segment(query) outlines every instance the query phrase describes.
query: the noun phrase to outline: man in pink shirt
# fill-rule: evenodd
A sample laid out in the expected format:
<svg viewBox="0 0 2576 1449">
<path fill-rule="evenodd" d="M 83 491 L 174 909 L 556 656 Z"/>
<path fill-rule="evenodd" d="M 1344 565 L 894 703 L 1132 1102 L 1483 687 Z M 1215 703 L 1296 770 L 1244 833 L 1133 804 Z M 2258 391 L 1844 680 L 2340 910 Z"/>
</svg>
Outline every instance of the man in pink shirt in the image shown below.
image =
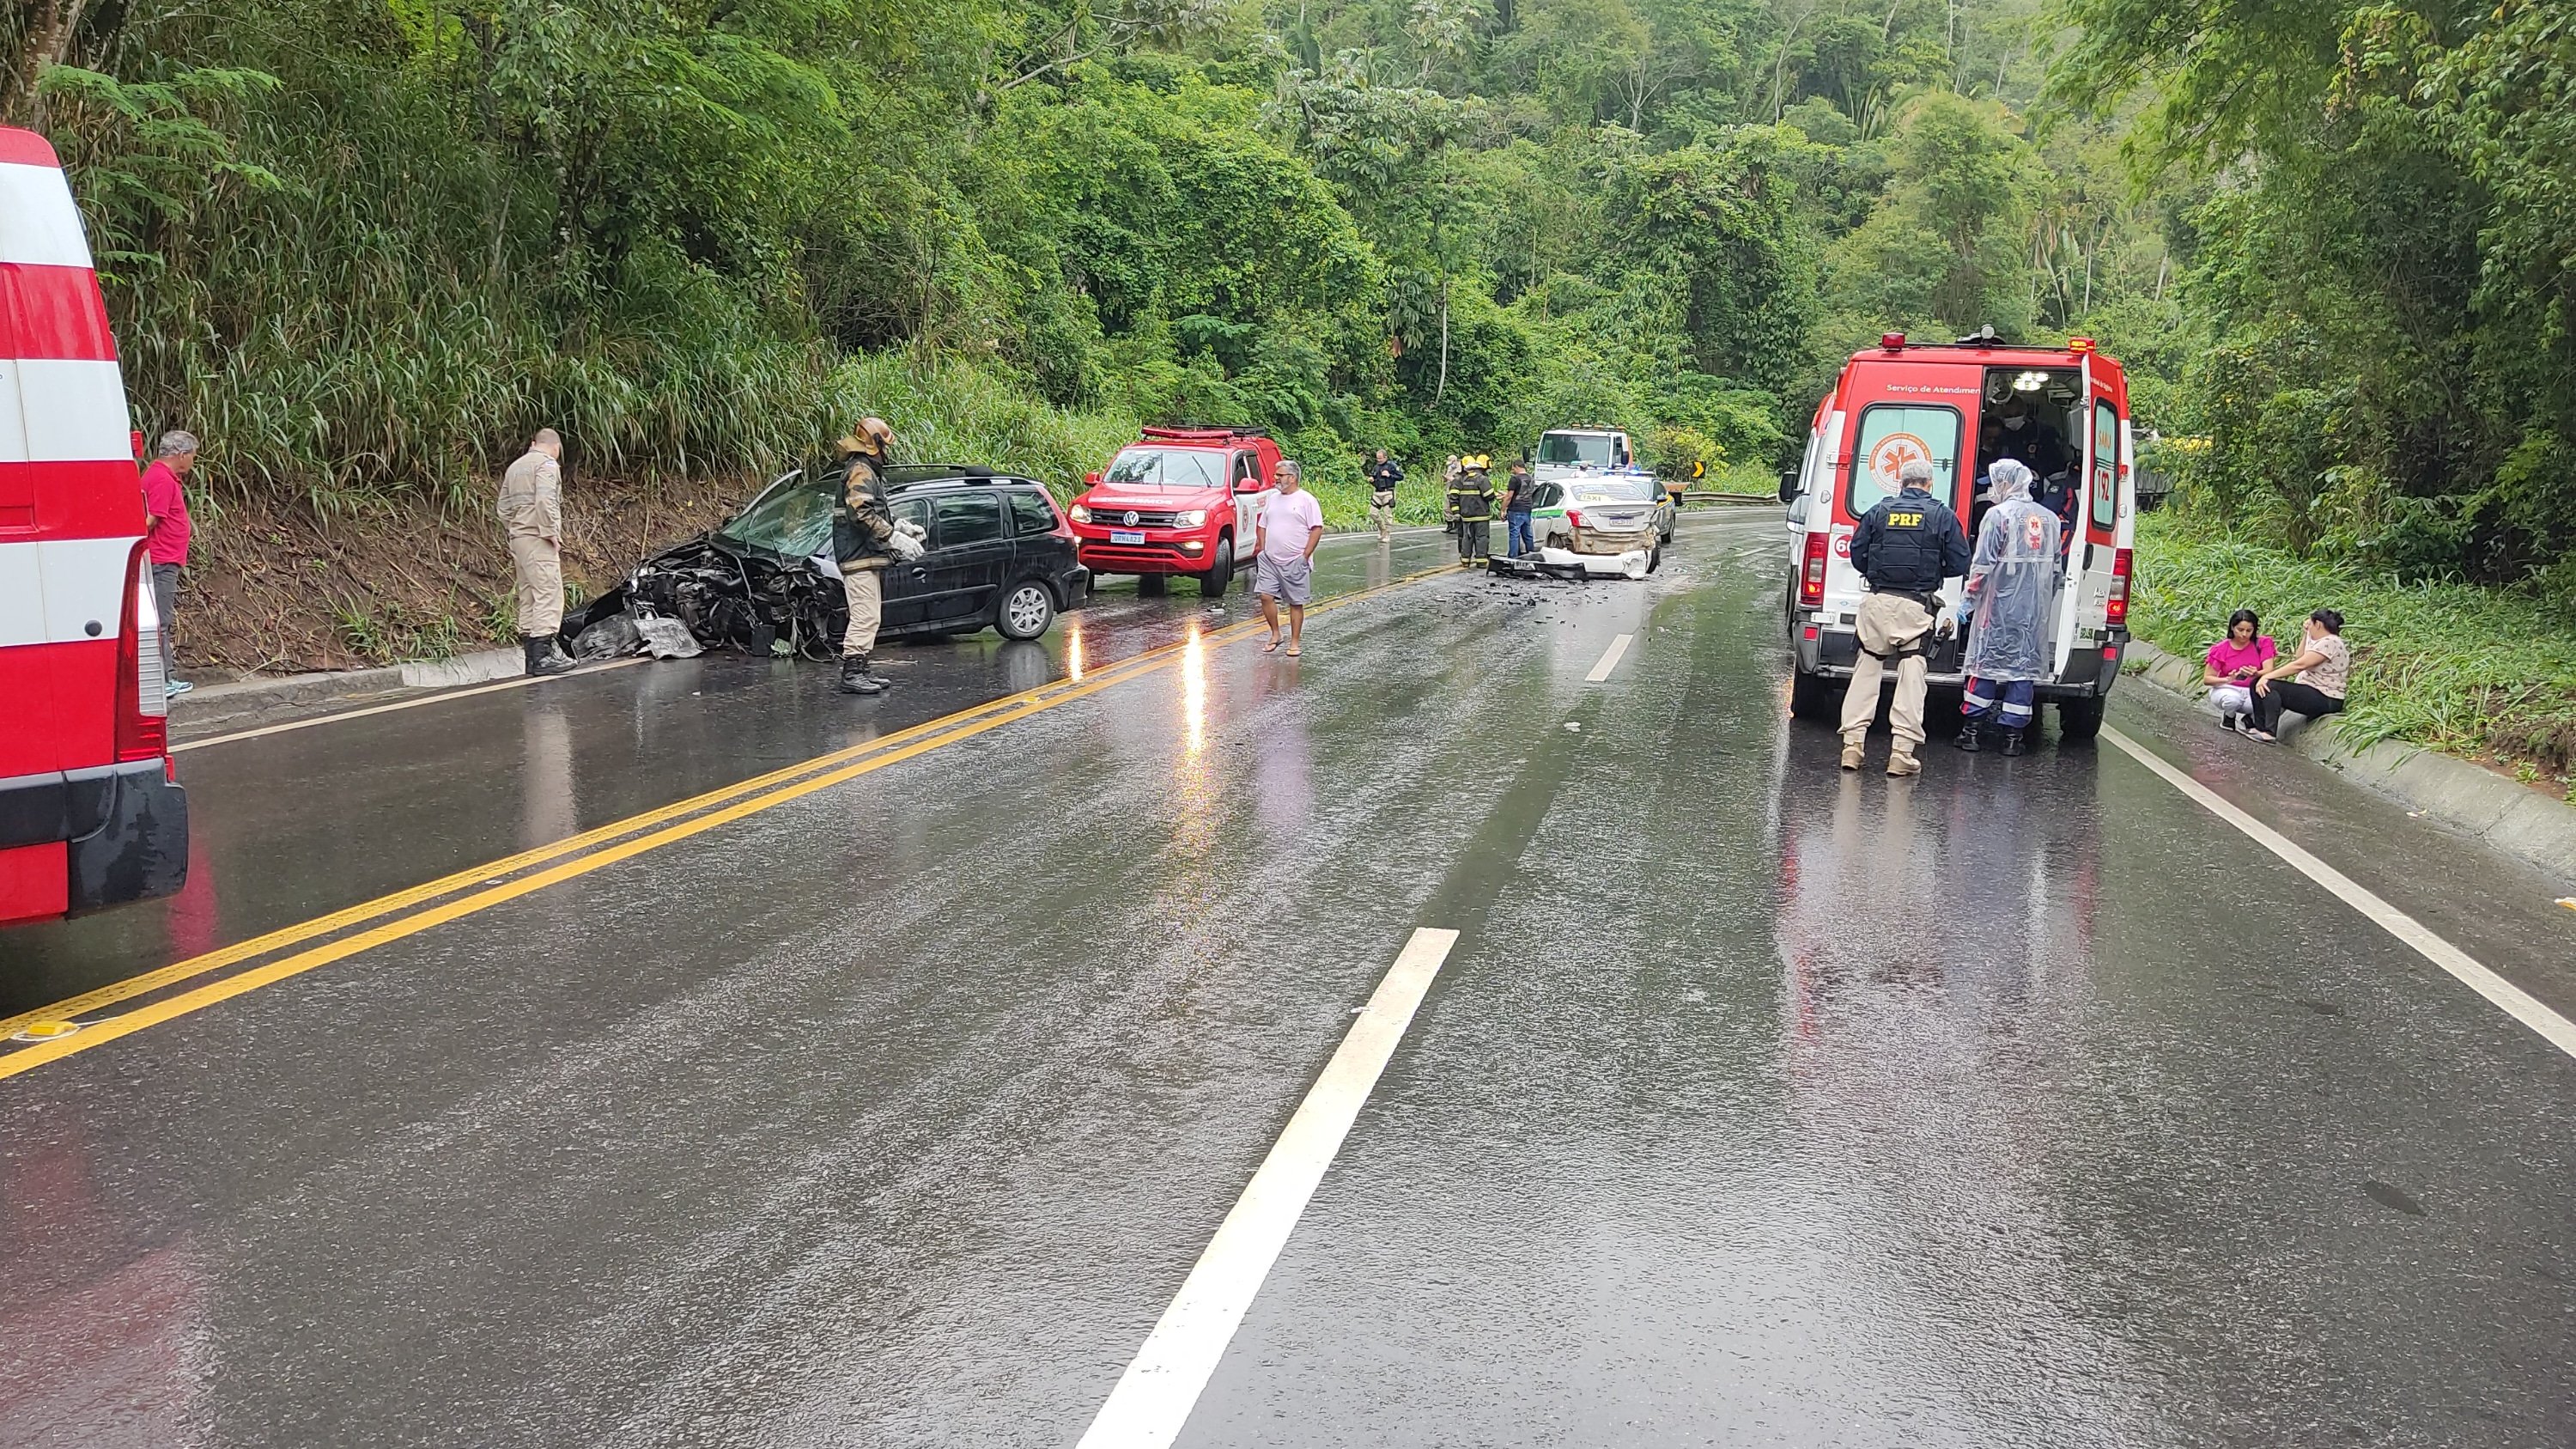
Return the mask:
<svg viewBox="0 0 2576 1449">
<path fill-rule="evenodd" d="M 173 625 L 181 570 L 187 565 L 191 526 L 181 481 L 197 462 L 200 441 L 187 431 L 174 429 L 161 434 L 156 458 L 143 473 L 141 481 L 147 524 L 147 551 L 151 562 L 154 596 L 160 620 L 159 638 L 167 695 L 174 697 L 194 687 L 176 676 Z"/>
</svg>

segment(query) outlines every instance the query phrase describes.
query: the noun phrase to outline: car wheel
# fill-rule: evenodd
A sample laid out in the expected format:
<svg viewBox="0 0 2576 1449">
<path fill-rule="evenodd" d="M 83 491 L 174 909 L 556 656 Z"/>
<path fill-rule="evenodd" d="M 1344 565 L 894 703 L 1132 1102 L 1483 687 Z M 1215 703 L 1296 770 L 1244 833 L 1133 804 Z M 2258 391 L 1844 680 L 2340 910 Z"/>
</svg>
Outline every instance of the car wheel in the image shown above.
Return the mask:
<svg viewBox="0 0 2576 1449">
<path fill-rule="evenodd" d="M 1819 675 L 1800 672 L 1793 675 L 1790 703 L 1792 716 L 1802 720 L 1838 723 L 1842 704 L 1841 690 L 1836 687 L 1838 682 Z"/>
<path fill-rule="evenodd" d="M 1045 585 L 1035 580 L 1024 580 L 1006 594 L 997 611 L 994 627 L 1008 640 L 1034 640 L 1044 633 L 1053 621 L 1056 611 L 1053 595 Z"/>
<path fill-rule="evenodd" d="M 2098 696 L 2063 700 L 2058 707 L 2060 737 L 2062 741 L 2090 741 L 2097 737 L 2104 722 L 2106 698 Z"/>
<path fill-rule="evenodd" d="M 1230 535 L 1219 537 L 1215 559 L 1211 568 L 1198 576 L 1202 597 L 1221 598 L 1227 591 L 1233 576 L 1235 566 Z"/>
</svg>

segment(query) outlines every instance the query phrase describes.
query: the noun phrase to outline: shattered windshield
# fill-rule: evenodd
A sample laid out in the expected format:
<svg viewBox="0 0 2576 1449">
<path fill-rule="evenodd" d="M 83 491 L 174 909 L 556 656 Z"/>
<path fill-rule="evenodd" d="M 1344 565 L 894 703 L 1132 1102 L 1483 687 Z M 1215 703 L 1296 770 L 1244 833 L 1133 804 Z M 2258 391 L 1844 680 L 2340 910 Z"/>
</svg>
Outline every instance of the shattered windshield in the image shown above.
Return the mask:
<svg viewBox="0 0 2576 1449">
<path fill-rule="evenodd" d="M 1131 447 L 1120 452 L 1103 477 L 1106 485 L 1136 488 L 1193 489 L 1223 488 L 1224 453 L 1194 449 Z"/>
<path fill-rule="evenodd" d="M 1552 432 L 1542 436 L 1537 461 L 1548 465 L 1585 465 L 1606 468 L 1614 465 L 1614 441 L 1609 435 L 1560 433 Z"/>
<path fill-rule="evenodd" d="M 827 551 L 831 548 L 834 501 L 830 485 L 799 472 L 784 476 L 762 492 L 742 513 L 716 530 L 720 536 L 738 543 L 767 550 L 788 558 L 808 558 Z"/>
</svg>

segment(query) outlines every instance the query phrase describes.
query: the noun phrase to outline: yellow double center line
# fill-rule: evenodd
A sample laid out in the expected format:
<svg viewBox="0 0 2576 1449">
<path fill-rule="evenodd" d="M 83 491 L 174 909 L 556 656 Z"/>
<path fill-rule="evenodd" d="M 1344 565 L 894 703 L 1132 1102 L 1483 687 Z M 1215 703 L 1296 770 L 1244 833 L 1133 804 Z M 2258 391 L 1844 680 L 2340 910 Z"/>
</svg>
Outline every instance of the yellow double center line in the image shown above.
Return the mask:
<svg viewBox="0 0 2576 1449">
<path fill-rule="evenodd" d="M 1 1080 L 288 978 L 526 895 L 1104 690 L 1167 669 L 1192 646 L 1209 647 L 1245 637 L 1265 627 L 1250 619 L 1195 638 L 1163 645 L 1074 680 L 1056 681 L 643 813 L 543 846 L 209 952 L 0 1021 L 0 1040 L 39 1022 L 63 1022 L 308 942 L 336 938 L 101 1020 L 79 1023 L 80 1029 L 0 1055 Z M 1310 615 L 1355 603 L 1458 568 L 1453 563 L 1317 604 Z M 343 937 L 339 933 L 371 922 L 381 922 Z"/>
</svg>

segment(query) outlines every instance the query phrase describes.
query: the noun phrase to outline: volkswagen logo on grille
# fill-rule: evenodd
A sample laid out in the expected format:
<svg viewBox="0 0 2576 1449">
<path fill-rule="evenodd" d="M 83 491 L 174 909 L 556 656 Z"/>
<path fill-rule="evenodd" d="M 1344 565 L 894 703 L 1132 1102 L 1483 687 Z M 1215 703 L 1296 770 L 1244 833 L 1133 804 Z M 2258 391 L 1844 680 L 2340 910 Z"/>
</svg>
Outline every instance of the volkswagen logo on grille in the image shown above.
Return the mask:
<svg viewBox="0 0 2576 1449">
<path fill-rule="evenodd" d="M 1139 513 L 1134 510 L 1128 510 L 1123 514 L 1122 521 L 1125 525 L 1134 526 L 1139 523 Z"/>
</svg>

